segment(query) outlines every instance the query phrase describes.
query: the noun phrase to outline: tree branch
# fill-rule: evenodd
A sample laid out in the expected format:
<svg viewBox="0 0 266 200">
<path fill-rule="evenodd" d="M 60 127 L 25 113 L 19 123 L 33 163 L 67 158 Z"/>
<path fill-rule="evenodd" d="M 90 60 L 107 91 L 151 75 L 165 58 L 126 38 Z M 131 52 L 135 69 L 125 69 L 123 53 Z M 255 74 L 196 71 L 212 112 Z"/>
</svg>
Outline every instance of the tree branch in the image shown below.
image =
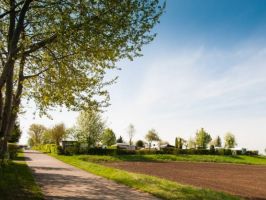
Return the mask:
<svg viewBox="0 0 266 200">
<path fill-rule="evenodd" d="M 32 75 L 23 76 L 23 80 L 24 80 L 36 77 L 49 70 L 50 68 L 49 67 L 45 69 L 40 71 L 40 72 L 37 73 Z"/>
</svg>

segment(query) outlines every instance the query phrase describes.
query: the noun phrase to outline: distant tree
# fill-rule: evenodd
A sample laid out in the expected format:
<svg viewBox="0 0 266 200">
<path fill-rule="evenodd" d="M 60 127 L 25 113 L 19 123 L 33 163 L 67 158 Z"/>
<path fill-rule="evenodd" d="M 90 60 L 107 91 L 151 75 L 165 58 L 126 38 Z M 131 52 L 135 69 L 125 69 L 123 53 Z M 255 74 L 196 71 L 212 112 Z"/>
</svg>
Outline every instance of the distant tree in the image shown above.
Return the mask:
<svg viewBox="0 0 266 200">
<path fill-rule="evenodd" d="M 8 142 L 12 143 L 16 143 L 20 141 L 19 140 L 21 136 L 22 132 L 20 128 L 20 125 L 18 120 L 16 120 L 14 126 L 14 127 L 10 135 Z"/>
<path fill-rule="evenodd" d="M 208 134 L 202 127 L 199 131 L 198 130 L 196 134 L 195 141 L 198 149 L 199 148 L 206 149 L 208 144 L 212 139 L 210 135 L 211 134 Z"/>
<path fill-rule="evenodd" d="M 175 143 L 175 147 L 179 149 L 182 149 L 184 144 L 185 144 L 185 140 L 183 138 L 177 137 L 176 136 Z"/>
<path fill-rule="evenodd" d="M 53 144 L 54 143 L 51 137 L 51 133 L 50 129 L 46 129 L 43 133 L 42 138 L 42 142 L 40 143 L 45 144 Z"/>
<path fill-rule="evenodd" d="M 144 147 L 144 141 L 140 140 L 139 139 L 136 143 L 136 146 L 142 148 L 140 147 Z"/>
<path fill-rule="evenodd" d="M 233 148 L 237 145 L 235 137 L 232 133 L 228 132 L 225 136 L 224 138 L 225 144 L 225 148 Z"/>
<path fill-rule="evenodd" d="M 64 124 L 62 123 L 60 124 L 58 124 L 53 127 L 47 131 L 49 132 L 47 133 L 50 133 L 50 135 L 52 143 L 59 145 L 60 143 L 67 135 L 66 129 Z"/>
<path fill-rule="evenodd" d="M 119 143 L 124 143 L 124 141 L 121 135 L 117 140 L 116 142 Z"/>
<path fill-rule="evenodd" d="M 129 139 L 129 145 L 132 145 L 133 143 L 133 141 L 132 140 L 135 134 L 135 128 L 133 124 L 130 124 L 128 127 L 127 131 Z"/>
<path fill-rule="evenodd" d="M 149 144 L 149 148 L 151 148 L 151 145 L 153 141 L 159 141 L 160 139 L 158 135 L 158 134 L 155 129 L 150 129 L 152 130 L 149 130 L 145 137 L 146 141 L 147 140 Z"/>
<path fill-rule="evenodd" d="M 214 141 L 213 139 L 211 143 L 214 147 L 221 147 L 222 145 L 221 139 L 218 135 L 216 139 L 215 137 Z"/>
<path fill-rule="evenodd" d="M 94 147 L 100 140 L 105 127 L 105 123 L 102 119 L 100 113 L 96 112 L 98 111 L 90 110 L 86 110 L 88 111 L 82 111 L 79 116 L 77 121 L 77 125 L 76 138 L 77 138 L 79 142 L 83 142 L 88 144 L 88 147 Z"/>
<path fill-rule="evenodd" d="M 45 126 L 38 124 L 32 124 L 29 129 L 29 132 L 28 133 L 30 137 L 29 139 L 31 144 L 31 146 L 39 145 L 42 144 L 43 140 L 42 142 L 43 136 L 45 131 L 47 131 L 47 128 Z"/>
<path fill-rule="evenodd" d="M 116 138 L 115 134 L 112 129 L 108 128 L 106 129 L 105 129 L 103 133 L 102 138 L 101 140 L 103 145 L 110 146 L 116 143 Z"/>
<path fill-rule="evenodd" d="M 187 147 L 190 149 L 195 149 L 197 145 L 196 144 L 195 140 L 192 138 L 190 138 L 187 143 Z"/>
</svg>

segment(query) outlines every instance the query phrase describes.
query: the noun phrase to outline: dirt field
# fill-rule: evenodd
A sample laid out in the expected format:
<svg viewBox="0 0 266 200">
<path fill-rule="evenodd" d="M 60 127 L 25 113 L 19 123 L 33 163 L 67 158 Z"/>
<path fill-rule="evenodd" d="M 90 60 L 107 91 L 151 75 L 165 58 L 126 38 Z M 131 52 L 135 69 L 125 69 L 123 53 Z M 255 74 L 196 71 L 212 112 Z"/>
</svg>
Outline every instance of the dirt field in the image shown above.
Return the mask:
<svg viewBox="0 0 266 200">
<path fill-rule="evenodd" d="M 162 163 L 154 162 L 120 162 L 118 163 L 109 163 L 105 165 L 133 172 L 141 173 L 155 176 L 167 179 L 181 183 L 186 184 L 192 185 L 200 187 L 209 188 L 222 191 L 233 194 L 238 195 L 245 198 L 255 200 L 266 200 L 266 166 L 250 165 L 225 164 L 211 163 L 204 163 L 182 162 L 166 162 Z"/>
</svg>

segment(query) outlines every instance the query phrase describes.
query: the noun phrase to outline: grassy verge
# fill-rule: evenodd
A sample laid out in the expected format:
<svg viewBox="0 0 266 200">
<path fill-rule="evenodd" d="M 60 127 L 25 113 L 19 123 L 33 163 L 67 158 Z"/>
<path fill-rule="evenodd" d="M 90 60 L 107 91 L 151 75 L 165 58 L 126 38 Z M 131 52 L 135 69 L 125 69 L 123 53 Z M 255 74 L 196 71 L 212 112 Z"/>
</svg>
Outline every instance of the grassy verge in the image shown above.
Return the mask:
<svg viewBox="0 0 266 200">
<path fill-rule="evenodd" d="M 72 165 L 79 168 L 97 175 L 113 180 L 117 182 L 142 191 L 150 193 L 154 195 L 163 199 L 172 200 L 176 199 L 189 200 L 235 200 L 240 198 L 233 196 L 221 192 L 217 192 L 212 190 L 193 187 L 185 185 L 178 184 L 178 183 L 151 176 L 133 173 L 128 172 L 108 167 L 94 163 L 89 162 L 82 160 L 82 156 L 73 156 L 51 155 L 64 162 Z"/>
<path fill-rule="evenodd" d="M 143 161 L 147 162 L 152 161 L 180 161 L 201 162 L 207 162 L 228 163 L 243 164 L 247 164 L 266 165 L 266 157 L 260 156 L 232 156 L 210 155 L 175 155 L 159 154 L 155 154 L 153 155 L 126 155 L 108 156 L 86 155 L 80 155 L 79 158 L 90 162 L 109 162 L 130 161 Z"/>
<path fill-rule="evenodd" d="M 39 200 L 43 199 L 43 197 L 40 189 L 36 184 L 30 170 L 26 164 L 25 161 L 13 161 L 8 164 L 4 166 L 0 167 L 0 199 L 11 200 Z M 23 153 L 19 153 L 18 160 L 24 160 L 23 155 Z"/>
</svg>

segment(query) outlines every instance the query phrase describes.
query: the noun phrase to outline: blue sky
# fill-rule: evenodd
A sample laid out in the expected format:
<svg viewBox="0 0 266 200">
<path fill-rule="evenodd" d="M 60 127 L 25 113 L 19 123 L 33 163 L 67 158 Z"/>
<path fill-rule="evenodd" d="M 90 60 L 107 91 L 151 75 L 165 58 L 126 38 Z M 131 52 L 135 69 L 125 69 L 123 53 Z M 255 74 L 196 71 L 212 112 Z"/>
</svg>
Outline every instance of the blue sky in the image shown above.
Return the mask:
<svg viewBox="0 0 266 200">
<path fill-rule="evenodd" d="M 186 138 L 193 137 L 197 129 L 203 127 L 214 137 L 218 135 L 222 136 L 229 131 L 236 135 L 239 147 L 246 147 L 262 151 L 266 146 L 266 38 L 266 0 L 168 0 L 165 14 L 161 17 L 161 23 L 155 27 L 154 31 L 158 33 L 157 39 L 143 49 L 143 57 L 137 58 L 132 62 L 122 60 L 118 65 L 122 67 L 121 71 L 109 73 L 110 76 L 119 74 L 118 83 L 110 87 L 111 105 L 104 114 L 107 123 L 117 134 L 127 139 L 126 130 L 129 123 L 133 123 L 137 130 L 135 140 L 142 139 L 149 129 L 154 128 L 158 131 L 161 138 L 173 143 L 175 137 L 180 136 Z M 34 122 L 42 123 L 48 126 L 58 122 L 64 122 L 69 126 L 74 124 L 77 113 L 63 111 L 63 113 L 53 112 L 54 120 L 35 118 Z M 33 121 L 31 111 L 21 117 L 24 132 L 23 141 L 26 140 L 26 130 Z"/>
</svg>

